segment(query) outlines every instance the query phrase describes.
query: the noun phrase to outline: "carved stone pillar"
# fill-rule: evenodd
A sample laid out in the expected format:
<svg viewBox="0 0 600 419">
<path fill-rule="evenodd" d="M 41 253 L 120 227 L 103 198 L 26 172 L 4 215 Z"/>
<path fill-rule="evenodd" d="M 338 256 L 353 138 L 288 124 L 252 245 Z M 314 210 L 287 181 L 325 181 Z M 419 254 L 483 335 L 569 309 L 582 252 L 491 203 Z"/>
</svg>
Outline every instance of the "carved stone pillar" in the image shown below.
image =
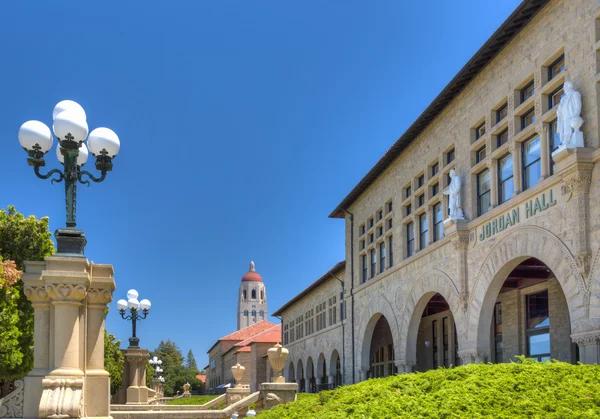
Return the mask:
<svg viewBox="0 0 600 419">
<path fill-rule="evenodd" d="M 541 163 L 541 179 L 546 179 L 550 174 L 550 158 L 549 149 L 550 145 L 549 140 L 549 123 L 543 123 L 542 128 L 540 145 Z"/>
<path fill-rule="evenodd" d="M 364 381 L 364 380 L 368 379 L 368 373 L 370 369 L 371 368 L 361 368 L 360 373 L 360 381 Z"/>
<path fill-rule="evenodd" d="M 397 367 L 399 375 L 400 374 L 413 372 L 413 369 L 417 362 L 413 361 L 402 360 L 398 360 L 394 362 L 396 367 Z"/>
<path fill-rule="evenodd" d="M 475 363 L 484 363 L 489 357 L 489 351 L 481 349 L 476 349 L 474 350 L 466 350 L 458 351 L 458 356 L 461 360 L 463 365 Z"/>
<path fill-rule="evenodd" d="M 571 335 L 572 341 L 578 345 L 580 362 L 587 364 L 600 364 L 600 330 L 595 332 L 590 332 L 574 334 Z"/>
<path fill-rule="evenodd" d="M 454 225 L 444 225 L 445 229 L 445 235 L 450 238 L 453 248 L 457 255 L 458 267 L 457 277 L 459 278 L 460 285 L 459 294 L 461 303 L 463 304 L 465 310 L 468 299 L 468 292 L 469 288 L 468 277 L 468 271 L 467 254 L 469 243 L 469 232 L 467 228 L 467 221 L 456 221 Z"/>
<path fill-rule="evenodd" d="M 490 175 L 491 201 L 490 199 L 491 204 L 491 208 L 495 208 L 498 204 L 498 198 L 499 194 L 498 187 L 498 161 L 495 159 L 491 159 L 488 165 L 488 169 L 490 170 Z"/>
<path fill-rule="evenodd" d="M 148 388 L 146 385 L 146 365 L 149 359 L 149 351 L 138 347 L 130 347 L 122 351 L 125 359 L 124 373 L 122 380 L 122 384 L 117 396 L 116 404 L 148 404 Z"/>
<path fill-rule="evenodd" d="M 516 196 L 521 193 L 523 189 L 522 174 L 522 167 L 521 156 L 522 144 L 518 142 L 514 142 L 509 146 L 509 150 L 512 155 L 513 165 L 513 172 L 514 192 Z"/>
</svg>

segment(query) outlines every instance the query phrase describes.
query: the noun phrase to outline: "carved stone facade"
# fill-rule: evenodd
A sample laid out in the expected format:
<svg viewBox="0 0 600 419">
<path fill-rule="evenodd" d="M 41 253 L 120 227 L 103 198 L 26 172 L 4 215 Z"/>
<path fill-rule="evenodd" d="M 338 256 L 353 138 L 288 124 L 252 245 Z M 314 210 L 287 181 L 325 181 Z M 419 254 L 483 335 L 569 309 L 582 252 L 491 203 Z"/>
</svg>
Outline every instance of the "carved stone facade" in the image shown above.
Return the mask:
<svg viewBox="0 0 600 419">
<path fill-rule="evenodd" d="M 334 217 L 345 218 L 345 303 L 348 314 L 341 343 L 342 327 L 331 328 L 289 344 L 290 354 L 285 376 L 318 369 L 316 360 L 321 352 L 332 351 L 331 342 L 336 342 L 336 353 L 345 350 L 346 384 L 379 374 L 382 362 L 385 374 L 426 369 L 447 363 L 508 362 L 519 354 L 529 354 L 525 312 L 528 296 L 541 293 L 547 296 L 549 308 L 549 356 L 565 361 L 600 362 L 600 198 L 600 155 L 596 55 L 577 52 L 596 49 L 600 4 L 583 0 L 551 0 L 426 126 L 409 138 L 395 157 L 381 159 L 386 165 L 375 178 L 366 178 L 333 213 Z M 582 99 L 583 133 L 586 147 L 554 151 L 550 136 L 555 133 L 556 108 L 548 104 L 550 95 L 567 81 L 573 82 Z M 462 204 L 467 221 L 445 224 L 442 237 L 433 237 L 433 210 L 438 202 L 446 212 L 446 199 L 431 185 L 447 186 L 450 170 L 465 170 Z M 282 315 L 283 326 L 324 299 L 319 291 L 294 298 Z M 382 317 L 390 333 L 393 354 L 380 358 L 373 345 Z M 508 289 L 504 284 L 517 268 L 535 262 L 541 278 L 521 277 L 518 288 Z M 379 238 L 377 217 L 370 228 L 370 218 L 389 205 L 395 223 Z M 479 176 L 489 170 L 490 205 L 481 210 Z M 503 196 L 501 181 L 506 156 L 513 159 L 509 177 L 514 193 Z M 394 265 L 381 268 L 379 243 L 385 241 L 388 258 L 393 247 Z M 527 154 L 539 136 L 539 161 L 531 169 Z M 564 70 L 550 77 L 547 66 L 564 56 Z M 423 314 L 432 301 L 444 302 L 446 311 Z M 429 232 L 418 231 L 422 214 L 429 215 Z M 500 345 L 495 325 L 500 314 L 504 323 Z M 522 91 L 532 81 L 535 88 L 530 97 Z M 444 357 L 441 342 L 448 340 L 449 358 Z M 473 131 L 486 120 L 485 132 L 481 136 Z M 507 115 L 499 118 L 496 111 L 506 103 Z M 530 123 L 522 118 L 532 110 L 536 117 Z M 483 157 L 476 155 L 483 145 L 489 148 Z M 439 171 L 431 172 L 432 161 L 439 163 Z M 506 129 L 508 134 L 502 143 L 499 137 Z M 371 272 L 372 254 L 377 267 Z"/>
</svg>

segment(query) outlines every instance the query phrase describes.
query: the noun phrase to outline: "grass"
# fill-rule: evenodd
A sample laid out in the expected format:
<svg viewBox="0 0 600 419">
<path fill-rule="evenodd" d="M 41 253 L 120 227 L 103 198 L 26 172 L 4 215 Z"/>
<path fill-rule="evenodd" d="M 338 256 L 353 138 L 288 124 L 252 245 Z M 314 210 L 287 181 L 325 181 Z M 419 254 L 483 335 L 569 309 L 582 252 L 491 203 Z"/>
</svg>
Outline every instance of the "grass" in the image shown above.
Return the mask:
<svg viewBox="0 0 600 419">
<path fill-rule="evenodd" d="M 573 365 L 556 361 L 543 363 L 521 358 L 518 362 L 507 364 L 475 364 L 448 369 L 438 369 L 422 373 L 405 374 L 367 381 L 316 394 L 299 394 L 296 402 L 278 406 L 258 415 L 262 419 L 315 419 L 422 418 L 600 418 L 600 365 Z"/>
<path fill-rule="evenodd" d="M 188 398 L 182 398 L 170 400 L 165 404 L 169 405 L 202 405 L 219 396 L 215 395 L 194 395 Z"/>
</svg>

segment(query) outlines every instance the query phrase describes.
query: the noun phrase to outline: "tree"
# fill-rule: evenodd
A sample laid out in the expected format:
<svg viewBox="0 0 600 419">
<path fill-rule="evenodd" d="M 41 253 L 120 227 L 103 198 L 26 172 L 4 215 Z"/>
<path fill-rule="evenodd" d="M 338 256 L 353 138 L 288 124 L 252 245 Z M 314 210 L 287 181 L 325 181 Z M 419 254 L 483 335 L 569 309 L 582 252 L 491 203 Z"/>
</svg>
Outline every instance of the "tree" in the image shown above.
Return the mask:
<svg viewBox="0 0 600 419">
<path fill-rule="evenodd" d="M 198 367 L 195 358 L 191 349 L 188 352 L 186 359 L 185 366 L 185 367 L 191 370 L 196 372 L 197 375 L 198 373 Z"/>
<path fill-rule="evenodd" d="M 121 341 L 116 339 L 115 335 L 108 333 L 106 329 L 104 331 L 104 350 L 105 348 L 104 358 L 105 370 L 110 374 L 110 392 L 112 396 L 118 391 L 122 384 L 122 376 L 124 369 L 124 358 L 120 347 Z"/>
<path fill-rule="evenodd" d="M 151 356 L 156 356 L 163 361 L 161 367 L 164 371 L 162 374 L 165 380 L 163 387 L 165 396 L 170 396 L 175 395 L 177 391 L 183 392 L 183 385 L 189 382 L 192 386 L 192 390 L 202 389 L 203 383 L 195 377 L 198 373 L 197 367 L 194 369 L 188 367 L 191 354 L 191 361 L 195 362 L 191 349 L 188 353 L 185 366 L 184 363 L 184 358 L 178 346 L 170 340 L 165 341 L 161 341 L 156 350 L 152 352 Z"/>
<path fill-rule="evenodd" d="M 27 375 L 33 366 L 33 310 L 30 303 L 23 293 L 23 282 L 18 278 L 12 285 L 3 286 L 0 297 L 0 397 L 4 396 L 9 387 L 10 382 Z M 48 225 L 48 217 L 43 217 L 39 219 L 32 215 L 26 218 L 21 213 L 17 212 L 14 206 L 10 206 L 6 209 L 0 210 L 0 259 L 14 261 L 13 269 L 21 271 L 24 269 L 24 262 L 29 260 L 38 261 L 54 253 L 54 247 Z"/>
</svg>

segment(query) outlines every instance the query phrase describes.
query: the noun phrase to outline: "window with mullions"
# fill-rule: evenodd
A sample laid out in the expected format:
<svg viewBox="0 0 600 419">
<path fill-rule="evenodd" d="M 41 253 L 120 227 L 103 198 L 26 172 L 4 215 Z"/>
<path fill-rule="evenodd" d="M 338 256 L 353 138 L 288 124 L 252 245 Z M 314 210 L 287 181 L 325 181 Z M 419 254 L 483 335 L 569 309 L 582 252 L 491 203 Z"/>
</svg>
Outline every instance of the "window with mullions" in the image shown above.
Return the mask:
<svg viewBox="0 0 600 419">
<path fill-rule="evenodd" d="M 428 217 L 427 213 L 424 213 L 419 216 L 419 222 L 420 244 L 420 250 L 424 250 L 428 243 Z"/>
<path fill-rule="evenodd" d="M 548 109 L 552 109 L 560 103 L 561 98 L 564 93 L 563 88 L 562 86 L 557 89 L 548 95 Z"/>
<path fill-rule="evenodd" d="M 522 130 L 526 128 L 535 122 L 535 109 L 533 108 L 531 109 L 521 116 L 521 128 Z"/>
<path fill-rule="evenodd" d="M 535 92 L 534 85 L 534 80 L 531 80 L 522 90 L 521 88 L 520 95 L 521 103 L 525 102 L 528 99 L 533 96 Z"/>
<path fill-rule="evenodd" d="M 439 163 L 436 163 L 431 166 L 431 175 L 432 177 L 436 175 L 439 171 Z"/>
<path fill-rule="evenodd" d="M 407 257 L 411 257 L 414 253 L 414 224 L 413 222 L 409 222 L 406 226 L 407 251 Z"/>
<path fill-rule="evenodd" d="M 527 352 L 528 356 L 539 361 L 550 360 L 550 331 L 549 327 L 550 323 L 548 304 L 548 290 L 526 296 L 527 330 Z"/>
<path fill-rule="evenodd" d="M 482 215 L 488 212 L 491 206 L 491 178 L 489 168 L 477 174 L 477 204 L 478 216 Z"/>
<path fill-rule="evenodd" d="M 432 185 L 431 194 L 432 192 L 432 197 L 438 194 L 439 192 L 439 183 L 434 183 L 436 184 Z"/>
<path fill-rule="evenodd" d="M 361 279 L 362 283 L 366 282 L 367 280 L 367 274 L 368 270 L 367 263 L 367 257 L 364 253 L 362 256 L 361 254 L 361 259 L 362 275 Z"/>
<path fill-rule="evenodd" d="M 424 185 L 424 181 L 425 179 L 424 175 L 420 175 L 418 178 L 417 184 L 418 182 L 418 187 L 420 187 Z"/>
<path fill-rule="evenodd" d="M 475 152 L 476 154 L 476 163 L 478 163 L 482 161 L 486 158 L 486 146 L 483 146 Z"/>
<path fill-rule="evenodd" d="M 418 207 L 422 207 L 420 206 L 424 205 L 425 200 L 425 196 L 424 194 L 420 194 L 422 195 L 418 196 Z"/>
<path fill-rule="evenodd" d="M 522 155 L 523 163 L 523 191 L 534 186 L 539 182 L 541 175 L 541 164 L 540 141 L 540 137 L 537 136 L 528 140 L 523 143 L 523 151 Z"/>
<path fill-rule="evenodd" d="M 412 189 L 409 185 L 407 188 L 406 186 L 405 193 L 406 196 L 404 197 L 407 198 L 411 196 L 412 193 Z"/>
<path fill-rule="evenodd" d="M 390 235 L 388 238 L 389 259 L 389 266 L 392 267 L 394 262 L 393 259 L 393 254 L 394 256 L 393 249 L 393 237 Z"/>
<path fill-rule="evenodd" d="M 380 273 L 384 272 L 384 271 L 386 267 L 385 265 L 386 261 L 386 250 L 385 241 L 384 241 L 380 243 L 379 244 L 379 253 L 380 259 L 379 263 L 380 267 L 379 271 Z"/>
<path fill-rule="evenodd" d="M 370 252 L 371 266 L 370 274 L 370 278 L 374 278 L 376 275 L 376 264 L 377 262 L 376 257 L 376 253 L 375 249 L 372 249 Z"/>
<path fill-rule="evenodd" d="M 549 141 L 550 159 L 549 157 L 550 163 L 550 175 L 554 174 L 554 161 L 552 157 L 552 153 L 557 150 L 560 145 L 560 140 L 557 129 L 557 121 L 556 119 L 549 123 Z"/>
<path fill-rule="evenodd" d="M 564 55 L 561 55 L 558 59 L 548 66 L 548 80 L 552 79 L 561 72 L 564 71 L 565 67 L 564 59 Z"/>
<path fill-rule="evenodd" d="M 510 154 L 508 154 L 498 160 L 498 198 L 500 204 L 504 203 L 512 197 L 514 193 L 513 172 L 513 156 Z"/>
<path fill-rule="evenodd" d="M 443 339 L 442 344 L 443 342 L 443 364 L 446 368 L 450 367 L 449 352 L 449 318 L 445 316 L 442 320 L 442 328 L 443 336 L 442 334 Z"/>
<path fill-rule="evenodd" d="M 493 323 L 494 324 L 495 360 L 496 363 L 503 363 L 503 358 L 502 353 L 503 351 L 502 346 L 502 311 L 501 302 L 497 302 L 495 305 Z"/>
<path fill-rule="evenodd" d="M 438 335 L 437 330 L 437 320 L 433 320 L 432 323 L 432 340 L 433 362 L 433 367 L 434 369 L 438 367 L 439 366 L 438 361 L 438 348 L 437 339 Z"/>
<path fill-rule="evenodd" d="M 453 148 L 449 150 L 446 155 L 446 164 L 448 164 L 455 160 L 455 149 Z"/>
<path fill-rule="evenodd" d="M 501 107 L 496 110 L 496 123 L 498 123 L 504 119 L 507 116 L 508 112 L 508 105 L 506 101 Z"/>
<path fill-rule="evenodd" d="M 435 242 L 442 238 L 443 234 L 443 213 L 442 204 L 441 202 L 434 205 L 433 210 L 433 220 L 434 224 L 433 239 Z"/>
<path fill-rule="evenodd" d="M 475 128 L 475 139 L 477 140 L 484 136 L 486 131 L 485 121 Z"/>
<path fill-rule="evenodd" d="M 507 128 L 502 131 L 496 136 L 497 148 L 501 147 L 503 145 L 508 142 L 508 128 Z"/>
<path fill-rule="evenodd" d="M 406 216 L 410 215 L 412 211 L 412 206 L 413 205 L 409 204 L 405 206 L 406 210 Z"/>
</svg>

